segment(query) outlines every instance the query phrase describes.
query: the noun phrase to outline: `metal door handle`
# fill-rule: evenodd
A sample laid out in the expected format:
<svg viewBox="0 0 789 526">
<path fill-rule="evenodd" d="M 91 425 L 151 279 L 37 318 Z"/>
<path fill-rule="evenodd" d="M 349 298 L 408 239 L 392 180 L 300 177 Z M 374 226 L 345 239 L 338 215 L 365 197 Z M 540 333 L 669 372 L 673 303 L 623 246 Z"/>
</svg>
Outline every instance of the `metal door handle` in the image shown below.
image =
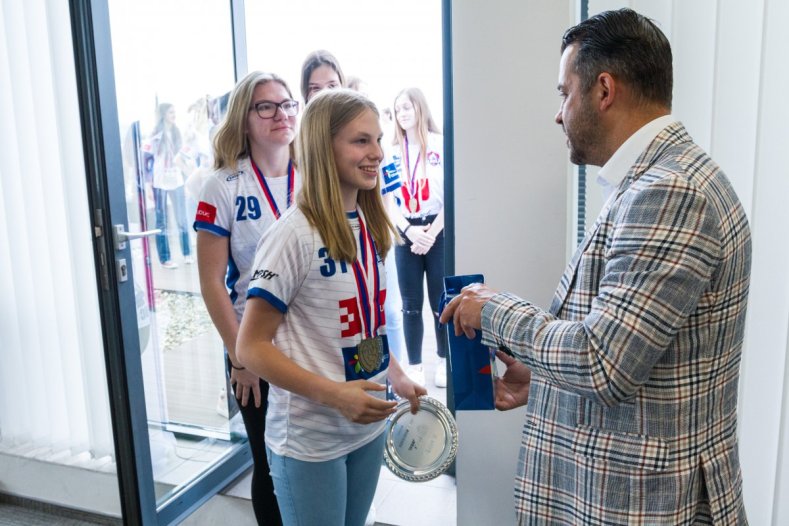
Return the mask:
<svg viewBox="0 0 789 526">
<path fill-rule="evenodd" d="M 156 229 L 139 232 L 126 232 L 123 224 L 115 224 L 113 230 L 113 234 L 116 250 L 124 250 L 126 247 L 126 241 L 129 240 L 139 239 L 161 233 L 161 229 Z"/>
</svg>

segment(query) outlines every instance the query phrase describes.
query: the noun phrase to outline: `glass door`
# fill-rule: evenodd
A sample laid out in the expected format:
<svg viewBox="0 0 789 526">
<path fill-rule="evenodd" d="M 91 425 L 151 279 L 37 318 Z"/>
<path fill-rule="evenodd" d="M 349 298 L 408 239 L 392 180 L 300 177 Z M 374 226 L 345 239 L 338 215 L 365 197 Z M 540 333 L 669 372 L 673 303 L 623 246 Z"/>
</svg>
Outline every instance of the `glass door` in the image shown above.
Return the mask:
<svg viewBox="0 0 789 526">
<path fill-rule="evenodd" d="M 130 277 L 134 290 L 148 432 L 155 491 L 159 504 L 221 460 L 243 436 L 243 426 L 227 390 L 222 343 L 212 324 L 201 298 L 195 252 L 195 236 L 192 226 L 202 181 L 211 173 L 212 160 L 210 138 L 221 116 L 223 97 L 234 85 L 231 13 L 227 0 L 140 0 L 132 2 L 110 0 L 109 11 L 127 223 Z"/>
<path fill-rule="evenodd" d="M 222 0 L 137 0 L 71 0 L 81 114 L 100 290 L 99 294 L 124 521 L 131 524 L 175 524 L 252 464 L 242 425 L 228 403 L 222 345 L 206 313 L 200 293 L 191 226 L 201 179 L 211 167 L 209 142 L 211 130 L 221 116 L 223 96 L 235 85 L 232 12 L 239 2 Z"/>
</svg>

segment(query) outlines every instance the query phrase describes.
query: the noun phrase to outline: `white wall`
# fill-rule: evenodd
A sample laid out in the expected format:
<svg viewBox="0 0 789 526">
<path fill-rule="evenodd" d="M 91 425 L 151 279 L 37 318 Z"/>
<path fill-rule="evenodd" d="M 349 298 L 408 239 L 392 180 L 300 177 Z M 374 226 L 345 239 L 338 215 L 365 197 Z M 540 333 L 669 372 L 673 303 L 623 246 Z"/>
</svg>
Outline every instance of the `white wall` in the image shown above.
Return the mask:
<svg viewBox="0 0 789 526">
<path fill-rule="evenodd" d="M 745 40 L 760 43 L 747 57 L 736 55 L 729 62 L 733 70 L 738 64 L 752 61 L 760 66 L 751 78 L 740 78 L 725 92 L 729 98 L 716 104 L 716 116 L 731 111 L 742 117 L 747 113 L 754 116 L 754 121 L 729 119 L 730 127 L 724 131 L 729 140 L 713 141 L 714 152 L 724 167 L 737 166 L 743 172 L 732 177 L 738 190 L 752 197 L 750 217 L 754 236 L 754 259 L 748 321 L 742 373 L 740 411 L 741 460 L 743 464 L 746 504 L 751 524 L 789 525 L 789 458 L 789 372 L 786 359 L 789 315 L 789 246 L 784 239 L 789 222 L 787 162 L 789 103 L 787 96 L 789 69 L 786 64 L 789 41 L 784 22 L 789 16 L 789 5 L 783 0 L 766 0 L 758 23 L 749 24 L 742 35 L 733 22 L 728 33 L 720 36 L 718 40 Z M 739 82 L 749 84 L 757 79 L 759 85 L 740 95 L 735 91 Z M 729 9 L 719 17 L 737 20 L 744 9 Z M 737 164 L 739 149 L 750 164 Z"/>
<path fill-rule="evenodd" d="M 547 307 L 566 262 L 565 238 L 568 226 L 568 165 L 564 136 L 553 120 L 559 101 L 556 90 L 561 34 L 572 21 L 571 1 L 540 0 L 518 1 L 494 0 L 486 2 L 452 2 L 455 173 L 456 273 L 483 273 L 491 286 L 521 294 Z M 513 484 L 524 412 L 458 411 L 457 418 L 460 436 L 457 475 L 458 525 L 514 524 Z"/>
<path fill-rule="evenodd" d="M 753 233 L 753 271 L 740 388 L 740 451 L 747 511 L 751 525 L 789 525 L 789 363 L 786 358 L 789 335 L 789 244 L 784 240 L 789 220 L 789 179 L 785 152 L 789 144 L 788 67 L 789 35 L 783 28 L 789 16 L 789 4 L 783 0 L 638 0 L 628 1 L 590 0 L 589 13 L 629 6 L 656 20 L 672 42 L 675 72 L 674 115 L 684 122 L 693 138 L 712 155 L 728 174 L 748 213 Z M 567 259 L 562 240 L 569 235 L 568 206 L 573 194 L 569 181 L 566 149 L 560 130 L 551 122 L 559 101 L 555 94 L 559 39 L 564 29 L 576 21 L 575 2 L 494 0 L 486 3 L 453 2 L 453 28 L 456 212 L 456 269 L 458 273 L 482 272 L 493 287 L 510 290 L 546 306 Z M 463 414 L 458 417 L 462 443 L 458 461 L 458 524 L 509 524 L 500 507 L 512 504 L 512 474 L 516 465 L 510 433 L 520 434 L 519 415 L 495 413 L 479 416 Z M 593 181 L 597 171 L 589 170 L 587 225 L 592 223 L 602 203 Z"/>
<path fill-rule="evenodd" d="M 689 2 L 667 0 L 591 1 L 589 7 L 589 16 L 603 10 L 628 6 L 655 19 L 670 39 L 674 54 L 675 88 L 673 114 L 683 121 L 692 137 L 721 165 L 739 194 L 751 222 L 753 238 L 753 264 L 746 337 L 741 373 L 739 413 L 740 454 L 744 481 L 745 504 L 751 525 L 789 525 L 789 436 L 789 375 L 786 355 L 789 332 L 789 246 L 784 239 L 789 220 L 789 181 L 785 152 L 789 142 L 789 104 L 786 94 L 789 83 L 789 70 L 786 66 L 789 38 L 783 25 L 789 14 L 789 4 L 783 0 L 696 0 Z M 589 206 L 586 219 L 592 221 L 600 207 Z M 597 194 L 592 181 L 587 181 L 592 201 Z"/>
</svg>

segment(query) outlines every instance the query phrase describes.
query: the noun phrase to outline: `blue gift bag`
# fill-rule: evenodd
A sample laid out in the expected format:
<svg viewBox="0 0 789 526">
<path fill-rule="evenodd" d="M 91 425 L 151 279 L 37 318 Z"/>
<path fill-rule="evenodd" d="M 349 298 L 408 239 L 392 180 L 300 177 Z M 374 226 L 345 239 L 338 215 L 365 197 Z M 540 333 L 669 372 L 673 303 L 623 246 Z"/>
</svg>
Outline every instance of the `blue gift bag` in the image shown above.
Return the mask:
<svg viewBox="0 0 789 526">
<path fill-rule="evenodd" d="M 494 398 L 491 353 L 481 342 L 481 335 L 479 330 L 473 340 L 468 339 L 465 335 L 455 336 L 453 323 L 448 323 L 445 328 L 448 332 L 449 354 L 449 362 L 454 391 L 455 410 L 489 410 L 494 409 Z M 474 275 L 448 276 L 444 277 L 444 291 L 442 295 L 440 310 L 454 297 L 459 294 L 462 288 L 473 283 L 484 283 L 484 277 L 479 274 Z"/>
</svg>

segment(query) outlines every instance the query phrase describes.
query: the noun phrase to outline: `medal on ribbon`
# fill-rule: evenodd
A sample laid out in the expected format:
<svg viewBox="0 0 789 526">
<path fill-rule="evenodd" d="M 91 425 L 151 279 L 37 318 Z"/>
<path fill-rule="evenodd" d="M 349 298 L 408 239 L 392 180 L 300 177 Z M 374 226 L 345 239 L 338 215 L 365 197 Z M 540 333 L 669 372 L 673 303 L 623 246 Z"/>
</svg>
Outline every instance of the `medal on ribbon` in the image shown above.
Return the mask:
<svg viewBox="0 0 789 526">
<path fill-rule="evenodd" d="M 268 185 L 262 172 L 250 156 L 250 162 L 256 175 L 270 209 L 275 218 L 279 219 L 281 215 L 280 210 Z M 291 160 L 289 161 L 287 170 L 288 174 L 286 204 L 286 209 L 290 208 L 292 203 L 295 180 L 295 171 Z"/>
<path fill-rule="evenodd" d="M 380 367 L 383 362 L 383 343 L 380 335 L 373 338 L 366 338 L 361 341 L 357 347 L 359 366 L 368 373 L 371 373 Z"/>
<path fill-rule="evenodd" d="M 359 243 L 362 259 L 361 263 L 357 257 L 352 265 L 357 287 L 357 300 L 360 306 L 363 339 L 356 347 L 359 364 L 368 374 L 380 368 L 384 360 L 384 347 L 382 339 L 377 333 L 381 325 L 381 317 L 380 278 L 378 270 L 377 253 L 372 237 L 365 227 L 361 212 L 359 218 L 360 231 L 359 236 Z"/>
<path fill-rule="evenodd" d="M 405 161 L 404 165 L 406 173 L 409 177 L 404 186 L 403 184 L 403 193 L 409 212 L 414 213 L 418 212 L 420 207 L 419 198 L 419 186 L 416 175 L 417 168 L 419 164 L 421 156 L 421 151 L 419 152 L 414 165 L 413 170 L 411 170 L 408 149 L 408 140 L 406 136 L 404 139 L 405 145 L 403 152 Z"/>
</svg>

